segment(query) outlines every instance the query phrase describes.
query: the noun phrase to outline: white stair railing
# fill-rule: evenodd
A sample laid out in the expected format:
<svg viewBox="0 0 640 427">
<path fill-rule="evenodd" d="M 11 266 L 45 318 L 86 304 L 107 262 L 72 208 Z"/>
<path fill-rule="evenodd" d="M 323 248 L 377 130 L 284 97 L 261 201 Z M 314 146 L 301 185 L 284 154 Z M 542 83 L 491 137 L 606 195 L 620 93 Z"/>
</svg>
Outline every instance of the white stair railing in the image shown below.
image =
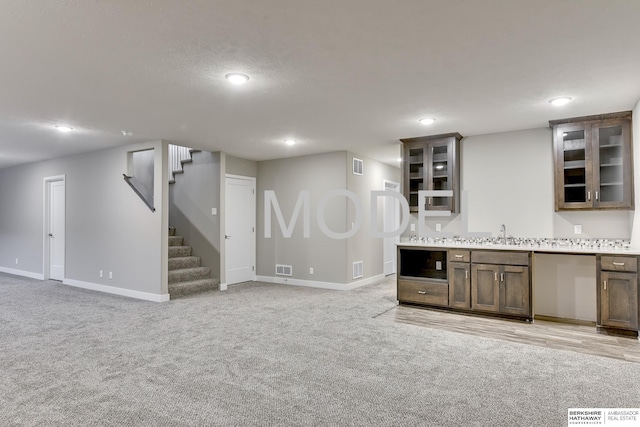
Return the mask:
<svg viewBox="0 0 640 427">
<path fill-rule="evenodd" d="M 174 179 L 174 175 L 176 172 L 179 173 L 183 171 L 183 160 L 191 160 L 191 149 L 187 147 L 170 144 L 168 146 L 168 164 L 169 180 L 171 183 Z"/>
</svg>

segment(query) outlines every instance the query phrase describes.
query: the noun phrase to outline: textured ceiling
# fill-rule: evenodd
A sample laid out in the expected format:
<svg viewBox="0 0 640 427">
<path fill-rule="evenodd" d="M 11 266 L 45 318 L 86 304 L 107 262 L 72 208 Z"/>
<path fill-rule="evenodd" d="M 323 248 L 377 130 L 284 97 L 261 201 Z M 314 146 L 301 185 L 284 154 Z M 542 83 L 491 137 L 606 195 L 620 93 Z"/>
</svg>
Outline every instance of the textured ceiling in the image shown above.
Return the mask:
<svg viewBox="0 0 640 427">
<path fill-rule="evenodd" d="M 233 0 L 90 0 L 22 1 L 0 0 L 0 85 L 0 167 L 161 138 L 187 146 L 260 160 L 347 149 L 392 163 L 399 153 L 398 138 L 458 131 L 465 136 L 541 127 L 552 119 L 633 109 L 640 96 L 640 0 L 397 0 Z M 252 79 L 244 86 L 231 86 L 223 77 L 228 72 L 248 73 Z M 550 105 L 548 99 L 563 95 L 574 96 L 574 101 L 561 109 Z M 76 131 L 62 135 L 51 127 L 64 122 Z M 426 128 L 416 121 L 422 117 L 437 117 L 436 124 Z M 281 143 L 284 138 L 295 138 L 300 142 L 292 148 Z M 134 136 L 122 136 L 122 129 L 133 130 Z"/>
</svg>

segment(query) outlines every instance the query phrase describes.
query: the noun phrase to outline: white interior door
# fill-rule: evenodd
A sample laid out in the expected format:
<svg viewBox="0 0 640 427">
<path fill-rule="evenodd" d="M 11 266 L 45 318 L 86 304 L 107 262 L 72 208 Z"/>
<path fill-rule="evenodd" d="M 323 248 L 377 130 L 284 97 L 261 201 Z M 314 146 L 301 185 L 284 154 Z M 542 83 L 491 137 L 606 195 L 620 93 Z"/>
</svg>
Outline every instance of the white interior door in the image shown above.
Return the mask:
<svg viewBox="0 0 640 427">
<path fill-rule="evenodd" d="M 399 202 L 396 198 L 386 197 L 384 199 L 383 222 L 384 232 L 388 232 L 398 230 L 400 223 L 400 207 Z M 399 236 L 397 236 L 384 238 L 383 249 L 384 275 L 396 274 L 396 242 L 399 242 Z M 389 191 L 399 191 L 399 185 L 400 184 L 388 181 L 384 181 L 384 190 Z"/>
<path fill-rule="evenodd" d="M 65 275 L 65 180 L 48 181 L 49 186 L 48 227 L 48 234 L 47 236 L 49 244 L 49 278 L 62 281 Z"/>
<path fill-rule="evenodd" d="M 225 190 L 225 255 L 226 283 L 231 284 L 255 280 L 255 221 L 256 213 L 255 178 L 227 176 Z"/>
</svg>

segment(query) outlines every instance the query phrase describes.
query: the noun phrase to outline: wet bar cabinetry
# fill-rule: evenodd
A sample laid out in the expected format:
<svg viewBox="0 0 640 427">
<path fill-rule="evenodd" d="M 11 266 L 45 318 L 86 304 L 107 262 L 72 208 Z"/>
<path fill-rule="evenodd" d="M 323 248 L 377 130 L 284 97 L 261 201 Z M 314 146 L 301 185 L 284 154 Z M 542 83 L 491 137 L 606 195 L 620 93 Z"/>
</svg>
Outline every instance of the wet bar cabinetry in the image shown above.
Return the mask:
<svg viewBox="0 0 640 427">
<path fill-rule="evenodd" d="M 529 252 L 496 251 L 449 249 L 416 248 L 398 247 L 399 274 L 397 280 L 397 295 L 400 303 L 416 304 L 469 312 L 497 315 L 525 320 L 532 319 L 531 292 L 531 257 Z"/>
<path fill-rule="evenodd" d="M 596 259 L 597 271 L 597 323 L 599 331 L 629 334 L 637 337 L 639 315 L 639 295 L 640 289 L 638 285 L 638 256 L 613 256 L 597 255 Z"/>
<path fill-rule="evenodd" d="M 421 248 L 404 248 L 398 250 L 397 297 L 399 301 L 416 304 L 443 306 L 448 306 L 449 296 L 449 289 L 447 279 L 447 249 L 442 250 Z"/>
<path fill-rule="evenodd" d="M 471 259 L 472 277 L 471 281 L 472 309 L 479 311 L 484 311 L 526 318 L 531 318 L 532 311 L 531 302 L 531 257 L 529 252 L 473 251 Z"/>
<path fill-rule="evenodd" d="M 555 210 L 634 209 L 633 190 L 631 112 L 622 112 L 602 115 L 550 121 L 549 124 L 553 131 L 555 170 Z"/>
<path fill-rule="evenodd" d="M 450 211 L 454 213 L 459 213 L 459 196 L 460 178 L 459 157 L 460 141 L 463 137 L 458 132 L 448 134 L 402 139 L 403 177 L 402 185 L 403 193 L 409 204 L 411 212 L 417 212 L 419 208 L 419 190 L 447 190 L 452 191 L 453 197 L 427 197 L 424 201 L 424 209 L 430 211 Z"/>
</svg>

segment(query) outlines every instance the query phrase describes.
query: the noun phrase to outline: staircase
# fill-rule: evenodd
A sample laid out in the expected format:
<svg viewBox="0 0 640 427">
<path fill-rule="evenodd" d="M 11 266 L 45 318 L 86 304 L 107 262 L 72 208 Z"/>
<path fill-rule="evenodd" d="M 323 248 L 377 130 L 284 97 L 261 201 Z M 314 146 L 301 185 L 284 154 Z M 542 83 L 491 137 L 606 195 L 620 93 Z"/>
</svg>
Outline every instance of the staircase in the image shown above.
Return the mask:
<svg viewBox="0 0 640 427">
<path fill-rule="evenodd" d="M 192 248 L 189 246 L 185 246 L 183 237 L 174 235 L 176 231 L 174 227 L 169 227 L 168 268 L 168 288 L 171 299 L 182 296 L 214 290 L 215 284 L 210 275 L 211 273 L 210 268 L 201 266 L 201 259 L 196 256 L 192 256 Z"/>
</svg>

